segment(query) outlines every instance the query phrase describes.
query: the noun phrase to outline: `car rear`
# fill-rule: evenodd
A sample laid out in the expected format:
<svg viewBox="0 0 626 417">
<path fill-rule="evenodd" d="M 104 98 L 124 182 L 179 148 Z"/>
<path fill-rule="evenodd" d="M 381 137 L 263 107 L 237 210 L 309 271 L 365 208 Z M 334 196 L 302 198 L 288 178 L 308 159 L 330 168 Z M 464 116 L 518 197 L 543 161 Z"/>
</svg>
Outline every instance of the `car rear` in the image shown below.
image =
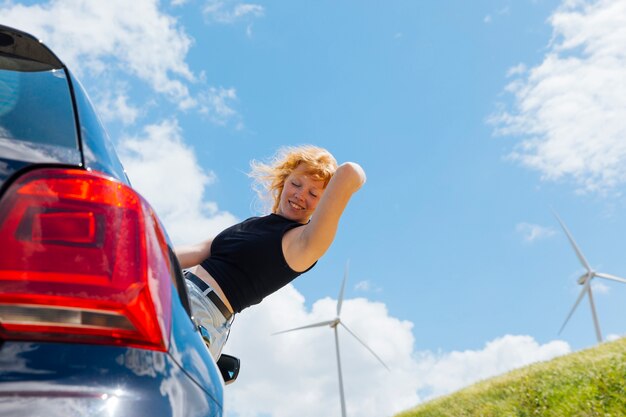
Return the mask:
<svg viewBox="0 0 626 417">
<path fill-rule="evenodd" d="M 48 48 L 26 33 L 0 25 L 0 415 L 91 416 L 213 416 L 222 415 L 223 384 L 219 372 L 190 319 L 185 287 L 167 236 L 152 208 L 130 185 L 109 140 L 80 84 Z"/>
</svg>

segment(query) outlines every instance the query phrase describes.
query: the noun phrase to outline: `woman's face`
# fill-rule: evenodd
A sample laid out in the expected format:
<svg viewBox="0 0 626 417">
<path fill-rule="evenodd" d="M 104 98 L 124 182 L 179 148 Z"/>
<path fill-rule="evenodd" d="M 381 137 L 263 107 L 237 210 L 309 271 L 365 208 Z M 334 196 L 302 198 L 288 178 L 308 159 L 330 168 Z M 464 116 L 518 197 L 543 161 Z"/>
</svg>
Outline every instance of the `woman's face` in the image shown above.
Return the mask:
<svg viewBox="0 0 626 417">
<path fill-rule="evenodd" d="M 306 172 L 306 165 L 300 163 L 286 179 L 283 190 L 280 197 L 278 209 L 276 213 L 284 217 L 301 223 L 305 223 L 309 220 L 315 209 L 324 191 L 324 181 L 311 178 Z"/>
</svg>

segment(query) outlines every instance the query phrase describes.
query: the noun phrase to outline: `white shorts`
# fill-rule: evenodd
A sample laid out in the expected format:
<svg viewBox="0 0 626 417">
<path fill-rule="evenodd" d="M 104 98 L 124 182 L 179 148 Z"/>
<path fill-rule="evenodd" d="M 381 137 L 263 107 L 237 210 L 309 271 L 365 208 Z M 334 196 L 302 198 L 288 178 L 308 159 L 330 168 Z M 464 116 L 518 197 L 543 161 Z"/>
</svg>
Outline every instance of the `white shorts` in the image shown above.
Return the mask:
<svg viewBox="0 0 626 417">
<path fill-rule="evenodd" d="M 191 307 L 192 319 L 196 326 L 204 328 L 210 336 L 210 340 L 207 344 L 213 358 L 217 361 L 228 338 L 234 315 L 227 319 L 217 306 L 208 298 L 208 293 L 214 291 L 207 283 L 207 288 L 203 291 L 193 282 L 186 278 L 186 283 Z M 184 275 L 191 274 L 189 271 L 184 271 Z"/>
</svg>

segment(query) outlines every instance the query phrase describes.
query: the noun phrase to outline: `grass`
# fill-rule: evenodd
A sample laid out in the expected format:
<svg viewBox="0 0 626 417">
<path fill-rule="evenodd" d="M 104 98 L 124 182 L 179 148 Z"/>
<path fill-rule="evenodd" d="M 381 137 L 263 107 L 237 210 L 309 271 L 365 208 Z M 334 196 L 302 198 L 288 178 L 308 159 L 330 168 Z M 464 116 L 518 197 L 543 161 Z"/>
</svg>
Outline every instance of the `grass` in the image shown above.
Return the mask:
<svg viewBox="0 0 626 417">
<path fill-rule="evenodd" d="M 398 417 L 527 417 L 535 416 L 548 417 L 609 417 L 626 416 L 626 338 L 611 342 L 605 343 L 597 347 L 560 357 L 547 362 L 537 363 L 476 384 L 450 395 L 433 400 L 396 415 Z"/>
</svg>

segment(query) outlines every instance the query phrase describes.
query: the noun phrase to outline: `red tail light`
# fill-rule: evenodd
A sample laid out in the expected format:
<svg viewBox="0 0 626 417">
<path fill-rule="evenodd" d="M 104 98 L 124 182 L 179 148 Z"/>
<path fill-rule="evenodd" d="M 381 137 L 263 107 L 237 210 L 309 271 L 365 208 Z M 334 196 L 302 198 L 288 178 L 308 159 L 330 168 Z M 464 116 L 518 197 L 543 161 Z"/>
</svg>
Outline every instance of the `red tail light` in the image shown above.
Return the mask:
<svg viewBox="0 0 626 417">
<path fill-rule="evenodd" d="M 67 341 L 123 345 L 166 351 L 171 321 L 171 289 L 170 266 L 167 244 L 158 220 L 147 203 L 129 187 L 101 174 L 75 169 L 43 169 L 28 173 L 11 185 L 0 201 L 0 338 L 26 340 Z"/>
</svg>

